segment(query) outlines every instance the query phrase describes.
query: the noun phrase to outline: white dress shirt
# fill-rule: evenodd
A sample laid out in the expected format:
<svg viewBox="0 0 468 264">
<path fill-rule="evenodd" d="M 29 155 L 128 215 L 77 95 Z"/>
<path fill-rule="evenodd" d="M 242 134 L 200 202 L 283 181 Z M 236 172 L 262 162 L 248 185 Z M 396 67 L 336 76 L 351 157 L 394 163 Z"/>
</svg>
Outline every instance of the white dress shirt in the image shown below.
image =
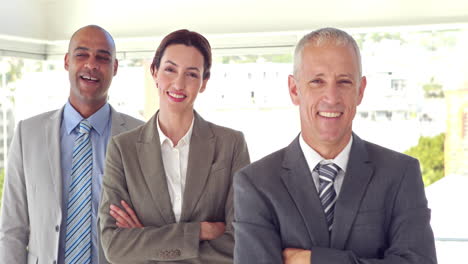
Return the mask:
<svg viewBox="0 0 468 264">
<path fill-rule="evenodd" d="M 176 146 L 174 146 L 172 141 L 162 132 L 159 122 L 159 115 L 157 121 L 157 125 L 161 146 L 161 150 L 164 168 L 173 211 L 177 222 L 179 222 L 181 216 L 183 196 L 185 188 L 190 142 L 194 121 L 193 119 L 190 127 L 186 134 L 180 139 Z"/>
<path fill-rule="evenodd" d="M 299 141 L 302 150 L 306 160 L 308 166 L 311 171 L 312 177 L 318 193 L 319 191 L 319 175 L 317 170 L 314 170 L 319 163 L 323 165 L 326 164 L 333 163 L 340 167 L 340 169 L 336 177 L 334 182 L 334 186 L 337 196 L 339 195 L 344 178 L 348 162 L 353 139 L 352 135 L 349 141 L 345 148 L 333 159 L 325 159 L 305 142 L 301 133 Z"/>
</svg>

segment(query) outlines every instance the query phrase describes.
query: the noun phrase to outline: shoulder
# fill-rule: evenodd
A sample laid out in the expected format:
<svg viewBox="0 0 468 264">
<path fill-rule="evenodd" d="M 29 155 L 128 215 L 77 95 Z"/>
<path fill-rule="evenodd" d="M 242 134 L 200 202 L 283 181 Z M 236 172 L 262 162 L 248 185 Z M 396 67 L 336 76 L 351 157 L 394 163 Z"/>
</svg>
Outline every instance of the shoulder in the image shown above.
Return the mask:
<svg viewBox="0 0 468 264">
<path fill-rule="evenodd" d="M 263 185 L 265 186 L 277 181 L 284 172 L 283 163 L 286 151 L 287 148 L 283 148 L 264 157 L 250 164 L 244 168 L 239 171 L 239 177 L 243 177 L 248 178 L 250 182 L 255 182 L 259 185 Z"/>
<path fill-rule="evenodd" d="M 142 126 L 140 126 L 129 130 L 124 131 L 119 134 L 112 136 L 108 143 L 106 157 L 107 155 L 107 159 L 116 159 L 116 154 L 120 155 L 120 159 L 134 159 L 138 150 L 138 144 L 137 144 L 139 136 L 141 132 Z"/>
<path fill-rule="evenodd" d="M 242 132 L 234 129 L 218 125 L 215 124 L 208 121 L 205 121 L 213 133 L 215 137 L 219 138 L 236 140 L 236 141 L 240 140 L 244 140 L 244 136 Z"/>
<path fill-rule="evenodd" d="M 43 141 L 44 134 L 50 133 L 54 129 L 59 129 L 63 112 L 63 108 L 39 114 L 19 121 L 16 126 L 15 131 L 15 135 L 29 141 L 34 141 L 38 140 Z"/>
<path fill-rule="evenodd" d="M 369 142 L 363 141 L 364 148 L 367 152 L 367 159 L 366 163 L 370 163 L 374 170 L 374 181 L 392 185 L 397 184 L 398 185 L 402 180 L 409 179 L 420 181 L 421 179 L 421 171 L 419 161 L 412 157 L 407 155 Z M 360 155 L 359 151 L 354 153 L 350 153 L 350 161 L 360 162 L 362 158 L 356 157 Z M 356 165 L 354 164 L 348 164 L 348 167 Z"/>
<path fill-rule="evenodd" d="M 136 126 L 130 129 L 112 137 L 112 141 L 115 143 L 120 144 L 126 144 L 126 142 L 137 142 L 141 135 L 145 127 L 145 123 L 138 123 Z"/>
<path fill-rule="evenodd" d="M 63 109 L 55 109 L 57 110 L 48 111 L 20 121 L 22 125 L 22 127 L 34 127 L 43 126 L 45 122 L 48 122 L 52 120 L 60 119 L 63 111 Z"/>
<path fill-rule="evenodd" d="M 289 175 L 288 169 L 283 167 L 283 163 L 286 153 L 286 149 L 282 149 L 268 155 L 261 159 L 256 161 L 245 167 L 236 173 L 233 180 L 234 198 L 235 199 L 240 196 L 249 197 L 248 199 L 259 196 L 263 197 L 262 200 L 272 200 L 284 198 L 287 193 L 284 188 L 283 177 Z"/>
<path fill-rule="evenodd" d="M 413 157 L 407 155 L 387 148 L 381 146 L 367 141 L 362 140 L 368 152 L 370 159 L 372 159 L 372 162 L 378 166 L 392 166 L 410 163 L 416 163 L 419 161 Z"/>
<path fill-rule="evenodd" d="M 200 114 L 195 111 L 194 114 L 195 121 L 194 122 L 192 136 L 199 137 L 203 139 L 209 139 L 215 137 L 217 145 L 221 144 L 226 147 L 230 145 L 245 144 L 244 134 L 241 132 L 227 127 L 221 126 L 205 120 Z"/>
<path fill-rule="evenodd" d="M 114 114 L 119 116 L 125 124 L 126 127 L 131 128 L 135 128 L 145 123 L 141 120 L 131 116 L 114 110 L 113 112 Z"/>
<path fill-rule="evenodd" d="M 55 110 L 43 113 L 19 121 L 16 126 L 12 142 L 11 143 L 11 148 L 15 148 L 15 146 L 21 145 L 30 149 L 36 149 L 39 145 L 43 147 L 46 143 L 45 139 L 48 134 L 55 133 L 53 130 L 59 130 L 60 126 L 62 113 L 62 109 L 57 109 L 59 110 Z"/>
</svg>

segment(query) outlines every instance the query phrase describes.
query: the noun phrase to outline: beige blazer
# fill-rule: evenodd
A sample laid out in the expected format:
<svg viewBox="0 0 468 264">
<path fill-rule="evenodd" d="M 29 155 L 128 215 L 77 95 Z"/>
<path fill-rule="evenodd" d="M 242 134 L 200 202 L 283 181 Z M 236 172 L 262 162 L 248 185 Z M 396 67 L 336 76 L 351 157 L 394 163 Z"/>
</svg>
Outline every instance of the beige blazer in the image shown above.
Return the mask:
<svg viewBox="0 0 468 264">
<path fill-rule="evenodd" d="M 59 239 L 59 230 L 62 219 L 62 183 L 60 149 L 60 127 L 62 119 L 63 108 L 61 109 L 45 113 L 19 122 L 10 149 L 10 153 L 8 161 L 8 170 L 5 178 L 0 226 L 0 263 L 30 264 L 35 263 L 56 263 L 58 255 Z M 116 135 L 144 123 L 132 117 L 117 112 L 111 108 L 111 135 Z M 104 258 L 100 258 L 100 263 L 106 263 Z"/>
<path fill-rule="evenodd" d="M 249 164 L 248 150 L 242 133 L 206 122 L 196 112 L 190 146 L 186 182 L 180 222 L 176 222 L 172 208 L 161 153 L 156 114 L 143 126 L 113 138 L 108 147 L 108 153 L 103 181 L 103 190 L 100 210 L 102 243 L 105 255 L 111 263 L 195 263 L 211 264 L 232 263 L 232 259 L 234 243 L 232 226 L 233 214 L 232 179 L 235 172 Z M 121 200 L 127 201 L 134 209 L 144 228 L 121 229 L 116 226 L 115 221 L 109 214 L 109 204 L 119 205 Z M 200 221 L 221 221 L 226 223 L 226 232 L 219 238 L 209 241 L 199 241 Z"/>
</svg>

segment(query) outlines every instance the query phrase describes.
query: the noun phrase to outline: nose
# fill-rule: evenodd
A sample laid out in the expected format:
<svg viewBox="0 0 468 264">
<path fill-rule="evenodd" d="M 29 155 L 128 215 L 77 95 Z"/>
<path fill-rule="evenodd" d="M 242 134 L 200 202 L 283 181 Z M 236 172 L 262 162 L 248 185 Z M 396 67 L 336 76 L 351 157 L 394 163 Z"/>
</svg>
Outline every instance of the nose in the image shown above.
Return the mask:
<svg viewBox="0 0 468 264">
<path fill-rule="evenodd" d="M 340 96 L 340 91 L 338 85 L 334 83 L 333 83 L 326 86 L 324 92 L 324 99 L 328 104 L 333 105 L 339 103 L 341 95 Z"/>
<path fill-rule="evenodd" d="M 97 59 L 95 59 L 91 57 L 91 58 L 88 59 L 84 66 L 84 67 L 89 69 L 92 70 L 99 70 L 99 66 L 100 67 L 96 60 Z"/>
<path fill-rule="evenodd" d="M 177 90 L 181 90 L 185 88 L 185 75 L 183 74 L 178 74 L 175 78 L 173 82 L 173 87 Z"/>
</svg>

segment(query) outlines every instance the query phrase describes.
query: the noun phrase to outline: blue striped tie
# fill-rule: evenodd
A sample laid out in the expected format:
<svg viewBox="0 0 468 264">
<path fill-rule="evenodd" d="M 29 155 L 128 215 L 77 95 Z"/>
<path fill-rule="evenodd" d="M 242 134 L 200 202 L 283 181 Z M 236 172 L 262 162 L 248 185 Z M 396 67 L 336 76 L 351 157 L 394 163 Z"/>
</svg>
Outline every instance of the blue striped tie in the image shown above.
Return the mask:
<svg viewBox="0 0 468 264">
<path fill-rule="evenodd" d="M 67 210 L 68 214 L 66 227 L 65 264 L 84 263 L 91 263 L 91 189 L 92 167 L 93 156 L 90 135 L 91 126 L 87 120 L 82 120 L 80 124 L 78 136 L 75 141 L 72 157 L 71 182 L 69 189 L 68 205 Z"/>
<path fill-rule="evenodd" d="M 334 182 L 335 178 L 339 171 L 339 167 L 333 163 L 328 164 L 321 164 L 317 165 L 318 169 L 319 177 L 319 197 L 323 207 L 328 227 L 329 232 L 331 232 L 333 224 L 334 210 L 337 195 L 334 186 Z"/>
</svg>

